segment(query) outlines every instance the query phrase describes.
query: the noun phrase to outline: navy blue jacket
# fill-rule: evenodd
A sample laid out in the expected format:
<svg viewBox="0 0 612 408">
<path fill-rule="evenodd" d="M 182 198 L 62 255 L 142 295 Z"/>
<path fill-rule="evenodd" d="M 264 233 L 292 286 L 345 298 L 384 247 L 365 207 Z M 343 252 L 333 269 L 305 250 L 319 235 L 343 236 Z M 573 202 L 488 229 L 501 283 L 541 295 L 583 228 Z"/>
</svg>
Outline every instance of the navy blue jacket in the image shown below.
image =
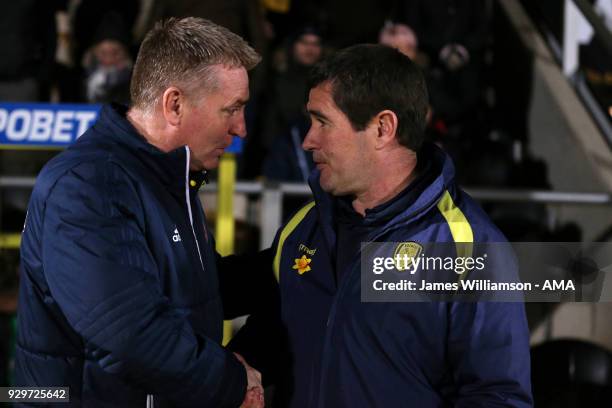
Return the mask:
<svg viewBox="0 0 612 408">
<path fill-rule="evenodd" d="M 304 207 L 280 230 L 275 242 L 276 250 L 274 266 L 280 285 L 281 317 L 288 338 L 291 378 L 289 386 L 290 407 L 393 407 L 404 406 L 427 407 L 527 407 L 532 406 L 529 353 L 529 337 L 523 303 L 443 302 L 366 303 L 361 301 L 360 257 L 358 251 L 338 264 L 338 199 L 321 191 L 316 170 L 311 180 L 315 201 Z M 410 193 L 391 217 L 384 219 L 358 240 L 386 242 L 505 242 L 504 238 L 477 204 L 456 186 L 453 166 L 449 157 L 433 145 L 426 145 L 419 155 L 420 162 L 429 162 L 427 184 L 416 194 Z M 311 260 L 307 268 L 298 269 L 298 260 L 304 256 Z"/>
<path fill-rule="evenodd" d="M 246 372 L 232 353 L 221 347 L 223 314 L 212 236 L 207 230 L 197 193 L 204 175 L 189 173 L 189 151 L 184 147 L 166 154 L 145 141 L 127 121 L 123 108 L 104 106 L 97 123 L 73 145 L 49 163 L 39 175 L 30 201 L 21 248 L 22 271 L 18 313 L 15 386 L 69 386 L 71 405 L 91 407 L 144 407 L 147 394 L 153 394 L 157 407 L 165 401 L 174 406 L 219 407 L 240 405 L 246 388 Z"/>
</svg>

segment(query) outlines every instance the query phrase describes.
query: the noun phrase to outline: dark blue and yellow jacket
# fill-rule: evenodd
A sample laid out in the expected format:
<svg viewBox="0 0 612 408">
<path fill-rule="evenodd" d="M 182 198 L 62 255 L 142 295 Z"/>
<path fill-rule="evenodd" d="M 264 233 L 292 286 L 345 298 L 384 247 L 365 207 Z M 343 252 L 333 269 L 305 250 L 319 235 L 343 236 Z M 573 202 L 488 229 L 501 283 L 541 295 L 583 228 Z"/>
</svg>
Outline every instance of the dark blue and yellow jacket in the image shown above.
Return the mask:
<svg viewBox="0 0 612 408">
<path fill-rule="evenodd" d="M 70 407 L 144 407 L 148 394 L 153 394 L 156 406 L 192 406 L 205 407 L 238 406 L 242 402 L 246 387 L 246 373 L 239 361 L 221 346 L 223 311 L 213 238 L 207 231 L 197 192 L 203 176 L 189 172 L 189 150 L 184 147 L 166 154 L 148 143 L 126 119 L 124 110 L 105 106 L 94 126 L 73 145 L 49 163 L 39 175 L 30 202 L 21 248 L 22 269 L 19 299 L 15 386 L 70 386 Z"/>
<path fill-rule="evenodd" d="M 310 183 L 316 200 L 301 209 L 279 232 L 275 241 L 274 269 L 280 285 L 281 317 L 289 344 L 288 368 L 291 373 L 286 385 L 291 407 L 393 407 L 404 406 L 427 407 L 527 407 L 532 405 L 530 378 L 529 339 L 523 303 L 448 302 L 406 303 L 366 303 L 361 301 L 359 245 L 350 241 L 350 231 L 343 227 L 342 198 L 335 198 L 322 191 L 315 171 Z M 504 238 L 477 204 L 455 185 L 454 168 L 449 157 L 433 145 L 426 145 L 419 155 L 419 162 L 427 164 L 418 182 L 390 204 L 366 213 L 365 224 L 354 237 L 359 241 L 402 242 L 506 242 Z M 348 253 L 339 245 L 357 248 Z M 300 259 L 310 259 L 308 264 L 300 263 Z"/>
</svg>

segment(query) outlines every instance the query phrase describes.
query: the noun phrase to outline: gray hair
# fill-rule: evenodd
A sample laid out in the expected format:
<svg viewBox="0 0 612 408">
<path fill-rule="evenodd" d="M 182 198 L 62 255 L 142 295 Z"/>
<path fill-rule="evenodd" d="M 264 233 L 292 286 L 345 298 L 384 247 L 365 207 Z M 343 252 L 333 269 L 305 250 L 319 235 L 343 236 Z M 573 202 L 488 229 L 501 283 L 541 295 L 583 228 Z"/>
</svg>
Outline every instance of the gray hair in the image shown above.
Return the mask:
<svg viewBox="0 0 612 408">
<path fill-rule="evenodd" d="M 216 80 L 212 67 L 219 64 L 232 68 L 244 67 L 248 71 L 258 64 L 261 58 L 242 38 L 223 27 L 201 18 L 189 17 L 184 19 L 171 18 L 157 23 L 147 34 L 141 45 L 134 67 L 130 87 L 130 93 L 132 106 L 142 110 L 149 111 L 165 89 L 173 85 L 181 88 L 185 92 L 191 92 L 193 88 L 205 90 L 215 90 Z"/>
</svg>

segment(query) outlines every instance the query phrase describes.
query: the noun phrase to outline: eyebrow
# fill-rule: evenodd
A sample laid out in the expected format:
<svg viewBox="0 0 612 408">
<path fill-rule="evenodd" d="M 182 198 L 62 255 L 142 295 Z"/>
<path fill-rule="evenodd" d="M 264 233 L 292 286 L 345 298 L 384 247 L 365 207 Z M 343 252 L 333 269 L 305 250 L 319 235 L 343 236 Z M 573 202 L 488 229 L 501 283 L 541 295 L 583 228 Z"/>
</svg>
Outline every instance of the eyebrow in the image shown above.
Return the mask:
<svg viewBox="0 0 612 408">
<path fill-rule="evenodd" d="M 321 112 L 317 110 L 311 109 L 309 109 L 308 112 L 313 116 L 319 119 L 329 122 L 329 118 Z"/>
<path fill-rule="evenodd" d="M 245 105 L 246 105 L 248 101 L 248 99 L 239 99 L 237 100 L 228 106 Z"/>
<path fill-rule="evenodd" d="M 233 108 L 234 107 L 241 107 L 246 105 L 248 101 L 249 100 L 239 99 L 221 109 L 226 110 Z"/>
</svg>

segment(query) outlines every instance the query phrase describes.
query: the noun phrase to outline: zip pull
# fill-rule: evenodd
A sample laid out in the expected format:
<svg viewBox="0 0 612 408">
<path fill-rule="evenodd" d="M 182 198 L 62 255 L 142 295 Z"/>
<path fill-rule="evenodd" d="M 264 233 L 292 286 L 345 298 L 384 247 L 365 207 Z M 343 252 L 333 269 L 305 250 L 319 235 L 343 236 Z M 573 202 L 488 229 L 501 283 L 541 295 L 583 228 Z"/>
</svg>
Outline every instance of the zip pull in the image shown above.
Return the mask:
<svg viewBox="0 0 612 408">
<path fill-rule="evenodd" d="M 150 394 L 147 394 L 146 403 L 146 408 L 154 408 L 154 396 Z"/>
</svg>

